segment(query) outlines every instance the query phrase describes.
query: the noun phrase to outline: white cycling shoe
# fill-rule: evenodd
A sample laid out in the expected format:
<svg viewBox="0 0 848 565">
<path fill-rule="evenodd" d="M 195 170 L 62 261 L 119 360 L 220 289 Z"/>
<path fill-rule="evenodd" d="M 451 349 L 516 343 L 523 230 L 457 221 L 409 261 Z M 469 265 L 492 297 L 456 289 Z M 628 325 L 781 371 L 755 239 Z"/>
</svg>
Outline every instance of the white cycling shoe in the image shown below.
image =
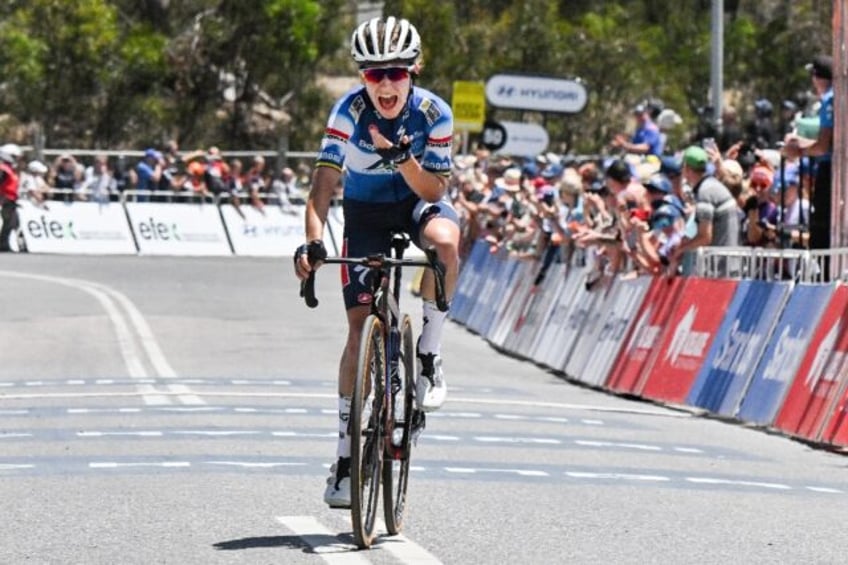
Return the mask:
<svg viewBox="0 0 848 565">
<path fill-rule="evenodd" d="M 441 356 L 435 354 L 422 354 L 417 354 L 418 362 L 418 376 L 416 386 L 416 401 L 418 409 L 425 412 L 435 411 L 441 407 L 447 397 L 447 387 L 442 370 Z"/>
<path fill-rule="evenodd" d="M 339 458 L 337 462 L 331 466 L 326 488 L 324 494 L 324 502 L 331 508 L 350 508 L 351 504 L 350 458 Z"/>
</svg>

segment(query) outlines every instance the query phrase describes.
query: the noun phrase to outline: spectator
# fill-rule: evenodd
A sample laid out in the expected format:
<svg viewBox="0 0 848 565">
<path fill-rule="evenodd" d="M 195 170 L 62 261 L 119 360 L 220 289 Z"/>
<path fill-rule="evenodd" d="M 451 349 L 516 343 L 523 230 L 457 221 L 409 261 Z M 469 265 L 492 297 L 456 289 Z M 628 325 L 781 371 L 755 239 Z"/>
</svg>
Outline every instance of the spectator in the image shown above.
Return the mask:
<svg viewBox="0 0 848 565">
<path fill-rule="evenodd" d="M 784 139 L 786 135 L 793 133 L 795 129 L 795 121 L 799 114 L 799 109 L 797 104 L 793 100 L 785 99 L 781 104 L 781 111 L 779 121 L 779 129 L 778 133 L 781 139 Z"/>
<path fill-rule="evenodd" d="M 137 196 L 137 201 L 150 201 L 150 192 L 158 189 L 164 163 L 162 154 L 158 151 L 152 148 L 146 149 L 143 157 L 136 166 L 135 171 L 137 176 L 136 189 L 141 192 Z"/>
<path fill-rule="evenodd" d="M 815 157 L 816 170 L 812 198 L 812 215 L 810 225 L 810 247 L 814 249 L 829 249 L 831 245 L 830 236 L 832 205 L 831 182 L 831 159 L 834 123 L 832 76 L 832 57 L 825 55 L 819 55 L 806 67 L 811 75 L 813 86 L 820 100 L 819 118 L 820 122 L 818 135 L 815 140 L 802 138 L 795 134 L 786 135 L 785 146 L 787 155 L 791 157 L 806 156 Z M 829 280 L 829 267 L 826 263 L 823 270 L 824 280 Z"/>
<path fill-rule="evenodd" d="M 304 201 L 298 187 L 294 171 L 290 168 L 286 167 L 281 170 L 279 179 L 275 179 L 271 184 L 271 190 L 273 194 L 277 199 L 282 210 L 288 212 L 292 211 L 292 199 L 300 202 Z"/>
<path fill-rule="evenodd" d="M 223 161 L 218 147 L 211 146 L 206 155 L 206 164 L 204 178 L 205 185 L 209 193 L 214 196 L 219 195 L 227 191 L 227 182 L 226 180 L 229 175 L 229 166 Z"/>
<path fill-rule="evenodd" d="M 17 173 L 18 163 L 22 155 L 20 147 L 14 144 L 6 144 L 0 147 L 0 220 L 2 224 L 0 228 L 0 252 L 8 252 L 13 250 L 11 243 L 12 234 L 17 233 L 19 225 L 18 205 L 19 191 L 19 179 Z"/>
<path fill-rule="evenodd" d="M 116 183 L 116 188 L 119 193 L 123 193 L 124 191 L 134 189 L 137 183 L 137 175 L 135 169 L 127 167 L 126 159 L 124 155 L 119 155 L 112 170 L 112 175 Z"/>
<path fill-rule="evenodd" d="M 45 178 L 49 168 L 43 163 L 37 160 L 33 160 L 28 163 L 25 171 L 20 175 L 18 200 L 27 199 L 34 204 L 38 206 L 44 207 L 50 192 L 50 188 Z"/>
<path fill-rule="evenodd" d="M 263 156 L 257 154 L 253 159 L 251 169 L 246 173 L 244 182 L 245 188 L 248 191 L 252 205 L 264 215 L 264 203 L 262 199 L 267 189 L 268 178 L 266 168 L 266 162 Z M 288 200 L 284 201 L 280 199 L 279 204 L 281 209 L 286 212 L 296 213 Z"/>
<path fill-rule="evenodd" d="M 721 152 L 725 152 L 733 145 L 743 140 L 743 132 L 739 125 L 737 110 L 734 106 L 727 105 L 722 107 L 722 127 L 721 132 L 717 140 L 718 147 Z"/>
<path fill-rule="evenodd" d="M 195 160 L 190 162 L 187 167 L 188 178 L 184 182 L 182 188 L 185 191 L 190 192 L 193 196 L 192 200 L 203 203 L 207 197 L 211 197 L 211 194 L 206 184 L 206 166 L 199 161 Z"/>
<path fill-rule="evenodd" d="M 77 190 L 79 189 L 81 179 L 76 159 L 71 155 L 66 153 L 59 156 L 54 162 L 51 174 L 52 178 L 50 183 L 61 200 L 68 202 L 73 200 Z"/>
<path fill-rule="evenodd" d="M 751 246 L 757 246 L 774 247 L 775 233 L 765 229 L 767 218 L 773 214 L 776 208 L 775 204 L 770 192 L 771 187 L 774 181 L 774 173 L 767 165 L 760 163 L 752 168 L 749 177 L 750 194 L 743 205 L 744 217 L 742 225 L 745 236 L 745 244 Z"/>
<path fill-rule="evenodd" d="M 809 233 L 807 229 L 807 223 L 810 216 L 810 201 L 801 195 L 800 186 L 800 174 L 797 166 L 788 167 L 784 172 L 782 181 L 779 174 L 770 190 L 776 205 L 771 213 L 766 217 L 766 229 L 775 231 L 780 247 L 805 248 L 809 245 Z"/>
<path fill-rule="evenodd" d="M 613 147 L 620 148 L 629 153 L 644 155 L 654 155 L 659 156 L 663 154 L 662 142 L 658 126 L 652 120 L 647 106 L 642 103 L 633 108 L 633 114 L 637 121 L 637 127 L 632 137 L 628 140 L 626 136 L 622 134 L 616 135 L 612 142 Z"/>
<path fill-rule="evenodd" d="M 117 195 L 117 184 L 108 167 L 108 158 L 104 155 L 100 155 L 95 158 L 93 165 L 86 169 L 84 178 L 79 196 L 79 200 L 89 200 L 100 203 L 108 203 L 112 195 Z"/>
<path fill-rule="evenodd" d="M 746 130 L 747 143 L 753 147 L 759 149 L 769 148 L 774 146 L 775 136 L 773 121 L 773 106 L 770 101 L 764 98 L 759 98 L 754 103 L 754 109 L 755 117 L 753 121 L 748 123 Z"/>
<path fill-rule="evenodd" d="M 692 251 L 701 246 L 711 246 L 734 247 L 739 245 L 739 225 L 736 202 L 728 188 L 717 179 L 707 173 L 708 156 L 704 148 L 692 145 L 684 151 L 682 174 L 683 178 L 692 188 L 695 199 L 695 218 L 698 230 L 693 238 L 685 238 L 672 253 L 672 264 L 679 262 L 687 251 Z M 718 272 L 727 276 L 738 276 L 736 261 L 722 261 L 717 264 Z"/>
</svg>

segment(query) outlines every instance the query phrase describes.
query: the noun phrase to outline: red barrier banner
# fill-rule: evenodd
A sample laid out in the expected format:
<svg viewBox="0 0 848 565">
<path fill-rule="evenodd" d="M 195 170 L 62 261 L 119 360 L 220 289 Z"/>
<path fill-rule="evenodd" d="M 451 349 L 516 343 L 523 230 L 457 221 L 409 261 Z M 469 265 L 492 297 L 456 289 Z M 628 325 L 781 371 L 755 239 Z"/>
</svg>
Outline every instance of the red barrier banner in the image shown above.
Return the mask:
<svg viewBox="0 0 848 565">
<path fill-rule="evenodd" d="M 656 277 L 649 288 L 627 336 L 624 341 L 625 345 L 620 351 L 606 382 L 606 387 L 617 392 L 636 393 L 641 389 L 644 378 L 649 372 L 654 362 L 662 333 L 680 294 L 685 279 Z"/>
<path fill-rule="evenodd" d="M 838 286 L 833 294 L 812 337 L 798 371 L 774 423 L 774 427 L 791 434 L 813 440 L 818 440 L 824 424 L 833 412 L 833 408 L 842 390 L 848 369 L 848 318 L 845 314 L 848 307 L 848 287 Z"/>
<path fill-rule="evenodd" d="M 683 403 L 705 360 L 728 307 L 737 288 L 738 281 L 691 278 L 687 278 L 679 298 L 661 339 L 657 356 L 640 394 L 644 397 L 678 403 Z"/>
</svg>

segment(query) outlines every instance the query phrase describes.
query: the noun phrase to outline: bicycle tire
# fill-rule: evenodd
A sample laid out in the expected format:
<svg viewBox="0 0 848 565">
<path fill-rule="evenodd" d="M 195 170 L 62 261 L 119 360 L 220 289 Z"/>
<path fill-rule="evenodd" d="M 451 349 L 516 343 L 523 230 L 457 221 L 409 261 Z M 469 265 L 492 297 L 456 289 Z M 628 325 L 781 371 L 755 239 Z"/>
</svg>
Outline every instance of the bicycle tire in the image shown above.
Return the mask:
<svg viewBox="0 0 848 565">
<path fill-rule="evenodd" d="M 414 407 L 414 349 L 412 325 L 409 315 L 403 315 L 400 326 L 400 351 L 399 368 L 403 388 L 396 394 L 402 394 L 402 441 L 400 446 L 389 446 L 383 462 L 383 493 L 384 515 L 387 531 L 390 535 L 397 535 L 402 531 L 406 512 L 406 503 L 411 455 L 412 414 Z"/>
<path fill-rule="evenodd" d="M 383 419 L 383 384 L 385 377 L 385 348 L 383 324 L 375 315 L 369 315 L 363 327 L 359 353 L 357 373 L 351 408 L 351 519 L 355 543 L 361 549 L 369 549 L 376 536 L 376 524 L 384 446 Z"/>
</svg>

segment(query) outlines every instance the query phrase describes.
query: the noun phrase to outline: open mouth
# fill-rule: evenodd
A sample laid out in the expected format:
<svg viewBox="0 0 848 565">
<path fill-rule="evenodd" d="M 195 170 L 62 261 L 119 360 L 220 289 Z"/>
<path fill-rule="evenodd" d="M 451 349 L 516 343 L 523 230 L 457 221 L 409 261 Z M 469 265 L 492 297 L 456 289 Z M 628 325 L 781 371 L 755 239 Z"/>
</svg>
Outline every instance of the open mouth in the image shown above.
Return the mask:
<svg viewBox="0 0 848 565">
<path fill-rule="evenodd" d="M 378 102 L 381 109 L 387 111 L 393 109 L 396 105 L 398 101 L 398 96 L 396 95 L 386 96 L 388 95 L 382 95 L 378 97 Z"/>
</svg>

